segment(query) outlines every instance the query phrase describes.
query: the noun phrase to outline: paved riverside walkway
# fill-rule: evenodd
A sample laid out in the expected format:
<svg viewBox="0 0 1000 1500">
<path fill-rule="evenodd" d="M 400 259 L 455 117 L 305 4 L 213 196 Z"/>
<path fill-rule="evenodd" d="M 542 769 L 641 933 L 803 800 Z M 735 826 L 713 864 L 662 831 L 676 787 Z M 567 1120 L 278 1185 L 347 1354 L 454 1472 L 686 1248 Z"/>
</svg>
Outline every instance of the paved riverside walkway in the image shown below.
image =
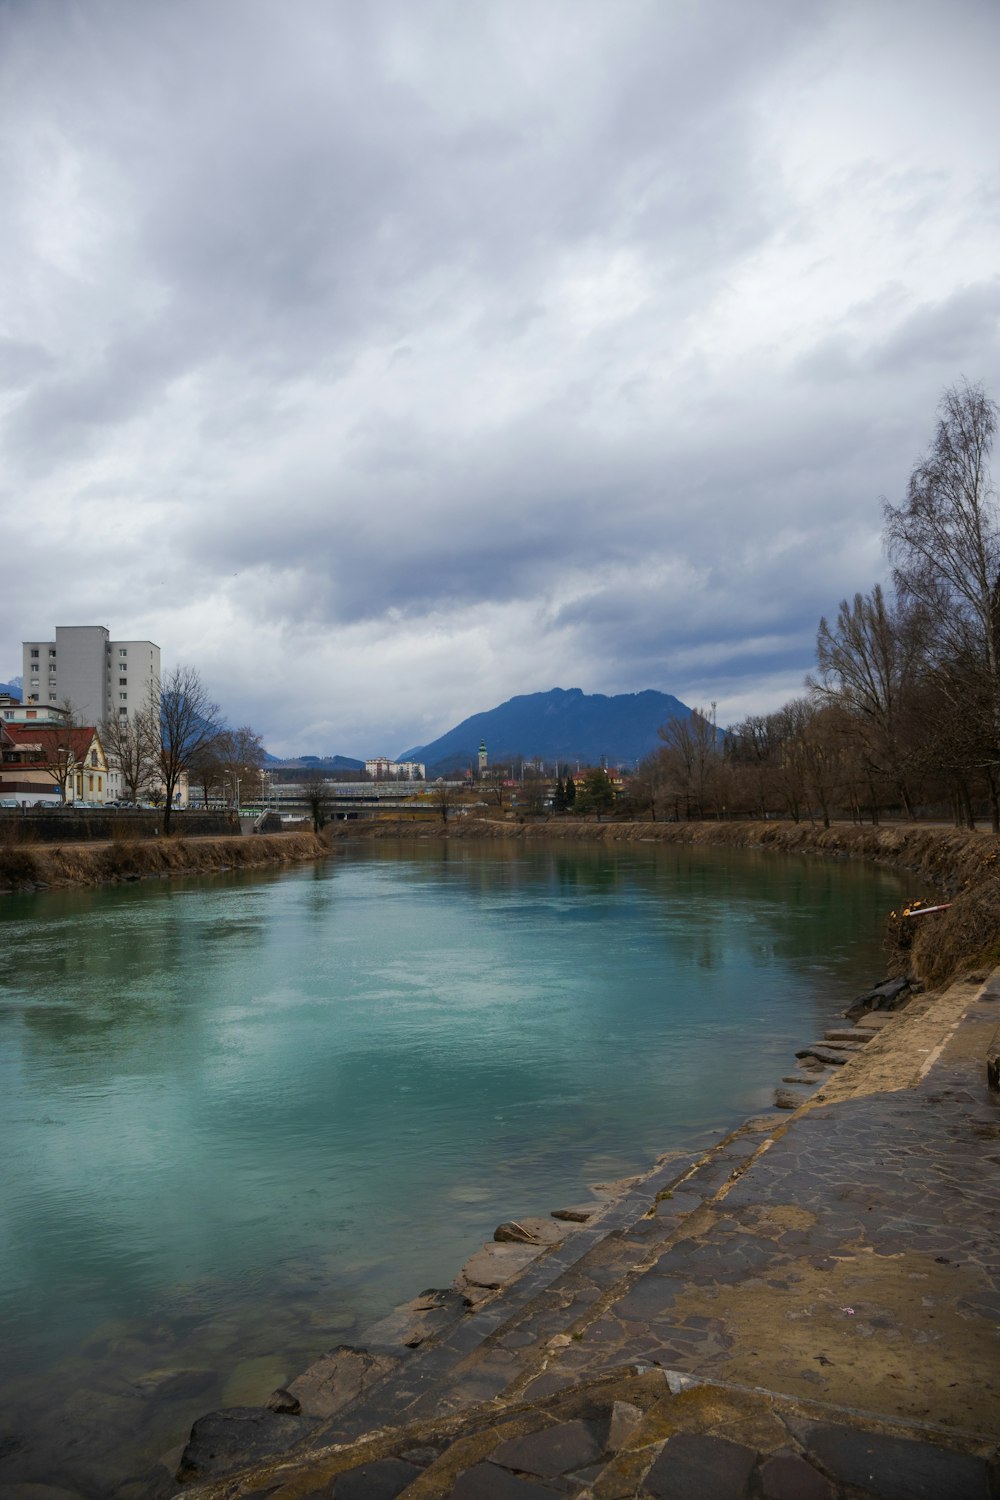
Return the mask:
<svg viewBox="0 0 1000 1500">
<path fill-rule="evenodd" d="M 335 1350 L 264 1410 L 241 1408 L 201 1419 L 184 1456 L 185 1500 L 267 1496 L 272 1500 L 521 1500 L 558 1495 L 610 1500 L 647 1496 L 697 1500 L 820 1500 L 867 1496 L 896 1500 L 996 1500 L 1000 1490 L 1000 1100 L 987 1089 L 985 1059 L 1000 1022 L 1000 970 L 913 1001 L 820 1078 L 803 1108 L 750 1122 L 699 1159 L 670 1158 L 531 1263 L 513 1283 L 409 1350 L 378 1334 L 366 1352 Z"/>
</svg>

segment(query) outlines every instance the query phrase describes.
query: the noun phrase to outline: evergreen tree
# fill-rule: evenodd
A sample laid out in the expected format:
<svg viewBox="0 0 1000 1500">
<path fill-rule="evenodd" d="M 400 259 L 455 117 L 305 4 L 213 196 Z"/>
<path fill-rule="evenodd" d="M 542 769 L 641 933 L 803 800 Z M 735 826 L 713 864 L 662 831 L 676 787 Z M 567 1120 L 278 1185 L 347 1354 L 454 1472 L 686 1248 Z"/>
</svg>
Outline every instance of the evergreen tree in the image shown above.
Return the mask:
<svg viewBox="0 0 1000 1500">
<path fill-rule="evenodd" d="M 567 797 L 566 788 L 561 774 L 557 776 L 557 781 L 554 796 L 554 809 L 559 812 L 565 811 L 567 807 Z"/>
<path fill-rule="evenodd" d="M 575 805 L 576 799 L 576 785 L 572 775 L 568 775 L 565 784 L 564 792 L 566 809 L 572 811 Z"/>
</svg>

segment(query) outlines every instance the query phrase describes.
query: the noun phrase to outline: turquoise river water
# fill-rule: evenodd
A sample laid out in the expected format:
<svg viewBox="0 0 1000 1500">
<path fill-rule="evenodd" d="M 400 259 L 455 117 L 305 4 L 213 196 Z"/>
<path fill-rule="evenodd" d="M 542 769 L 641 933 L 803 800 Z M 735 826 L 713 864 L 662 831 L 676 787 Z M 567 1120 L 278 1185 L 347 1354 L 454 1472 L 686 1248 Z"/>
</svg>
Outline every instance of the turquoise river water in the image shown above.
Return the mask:
<svg viewBox="0 0 1000 1500">
<path fill-rule="evenodd" d="M 859 989 L 880 977 L 879 928 L 900 887 L 887 872 L 839 862 L 666 846 L 503 848 L 422 840 L 402 846 L 348 846 L 317 865 L 293 870 L 4 898 L 0 910 L 0 1121 L 3 1145 L 0 1238 L 0 1479 L 56 1483 L 84 1496 L 155 1493 L 192 1418 L 217 1405 L 260 1401 L 319 1354 L 427 1285 L 445 1285 L 500 1220 L 580 1200 L 587 1183 L 642 1169 L 663 1149 L 702 1143 L 767 1105 L 797 1046 L 814 1039 Z"/>
</svg>

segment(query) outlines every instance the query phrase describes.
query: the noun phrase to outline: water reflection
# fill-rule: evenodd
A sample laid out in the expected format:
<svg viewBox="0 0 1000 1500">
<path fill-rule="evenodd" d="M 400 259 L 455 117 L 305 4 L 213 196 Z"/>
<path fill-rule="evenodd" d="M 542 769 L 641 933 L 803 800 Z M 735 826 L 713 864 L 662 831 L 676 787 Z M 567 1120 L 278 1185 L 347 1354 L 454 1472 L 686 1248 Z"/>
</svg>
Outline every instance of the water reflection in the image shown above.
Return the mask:
<svg viewBox="0 0 1000 1500">
<path fill-rule="evenodd" d="M 104 1381 L 141 1390 L 148 1430 L 103 1412 L 112 1468 L 131 1443 L 151 1445 L 219 1397 L 241 1360 L 247 1382 L 284 1360 L 293 1372 L 345 1329 L 355 1329 L 419 1287 L 445 1281 L 498 1220 L 577 1198 L 583 1182 L 641 1167 L 662 1147 L 699 1139 L 761 1106 L 795 1049 L 878 970 L 877 927 L 899 888 L 885 872 L 735 851 L 446 845 L 430 839 L 398 848 L 362 846 L 305 870 L 13 898 L 1 913 L 8 959 L 0 984 L 0 1117 L 6 1146 L 0 1243 L 1 1403 L 28 1437 L 54 1403 L 68 1413 L 74 1386 Z M 178 1365 L 203 1372 L 198 1390 L 151 1397 L 152 1371 Z"/>
</svg>

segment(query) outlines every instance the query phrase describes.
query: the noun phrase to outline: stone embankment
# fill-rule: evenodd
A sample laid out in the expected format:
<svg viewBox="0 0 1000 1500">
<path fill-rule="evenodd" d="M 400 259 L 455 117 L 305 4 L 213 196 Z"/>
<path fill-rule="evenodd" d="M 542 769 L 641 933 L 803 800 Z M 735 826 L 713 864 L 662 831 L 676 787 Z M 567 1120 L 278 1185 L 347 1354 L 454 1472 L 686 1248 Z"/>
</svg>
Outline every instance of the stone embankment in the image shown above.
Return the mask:
<svg viewBox="0 0 1000 1500">
<path fill-rule="evenodd" d="M 990 1500 L 1000 1477 L 1000 1108 L 985 1073 L 1000 1014 L 1000 975 L 974 974 L 936 994 L 893 993 L 894 1010 L 870 1008 L 887 997 L 864 996 L 857 1022 L 798 1054 L 819 1076 L 813 1093 L 791 1112 L 754 1118 L 700 1156 L 665 1155 L 647 1176 L 595 1187 L 588 1202 L 501 1226 L 448 1289 L 426 1292 L 369 1330 L 359 1347 L 337 1347 L 262 1406 L 215 1412 L 196 1423 L 177 1474 L 187 1500 L 266 1496 L 273 1500 L 524 1500 L 559 1495 L 595 1500 L 688 1495 L 714 1500 L 855 1500 L 860 1497 Z"/>
<path fill-rule="evenodd" d="M 198 838 L 170 837 L 138 841 L 123 839 L 59 845 L 0 844 L 0 891 L 28 892 L 58 887 L 87 886 L 198 874 L 207 874 L 296 863 L 318 858 L 329 851 L 319 838 L 310 833 Z"/>
</svg>

